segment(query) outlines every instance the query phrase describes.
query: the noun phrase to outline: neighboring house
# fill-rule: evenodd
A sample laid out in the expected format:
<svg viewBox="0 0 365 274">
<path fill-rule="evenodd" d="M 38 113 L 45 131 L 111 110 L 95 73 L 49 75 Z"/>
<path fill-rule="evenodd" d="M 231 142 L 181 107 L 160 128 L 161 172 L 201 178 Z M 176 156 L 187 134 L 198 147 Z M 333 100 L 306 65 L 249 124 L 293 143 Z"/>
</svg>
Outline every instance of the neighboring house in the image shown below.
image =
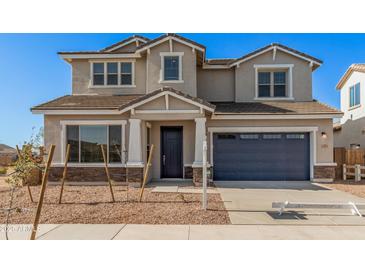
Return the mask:
<svg viewBox="0 0 365 274">
<path fill-rule="evenodd" d="M 155 146 L 152 161 L 150 179 L 179 178 L 192 178 L 195 184 L 201 184 L 203 142 L 207 136 L 208 148 L 208 157 L 214 180 L 283 180 L 287 181 L 300 180 L 331 181 L 334 176 L 332 119 L 343 115 L 340 111 L 313 100 L 312 93 L 312 72 L 323 63 L 319 59 L 279 44 L 271 44 L 238 58 L 230 59 L 206 59 L 206 46 L 175 34 L 166 34 L 152 40 L 141 36 L 133 36 L 99 51 L 91 52 L 60 52 L 59 56 L 72 66 L 72 95 L 67 95 L 32 108 L 33 113 L 44 114 L 44 135 L 46 148 L 51 144 L 57 145 L 49 180 L 59 180 L 62 174 L 66 145 L 72 145 L 68 171 L 69 181 L 106 181 L 99 144 L 106 144 L 110 170 L 114 180 L 141 183 L 151 144 Z"/>
<path fill-rule="evenodd" d="M 341 103 L 341 110 L 344 114 L 339 123 L 334 124 L 334 147 L 359 148 L 365 148 L 365 70 L 365 64 L 352 64 L 341 78 L 336 87 L 336 89 L 340 91 Z"/>
<path fill-rule="evenodd" d="M 5 166 L 9 165 L 15 161 L 17 156 L 17 153 L 15 149 L 9 146 L 4 144 L 0 144 L 0 166 Z"/>
</svg>

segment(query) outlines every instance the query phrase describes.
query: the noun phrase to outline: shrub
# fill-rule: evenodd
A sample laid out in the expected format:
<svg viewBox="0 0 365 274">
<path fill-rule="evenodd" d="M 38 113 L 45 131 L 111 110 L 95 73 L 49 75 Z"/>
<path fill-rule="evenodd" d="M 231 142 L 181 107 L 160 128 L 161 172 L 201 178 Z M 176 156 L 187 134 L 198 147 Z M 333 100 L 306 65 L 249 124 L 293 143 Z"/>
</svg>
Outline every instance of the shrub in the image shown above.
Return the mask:
<svg viewBox="0 0 365 274">
<path fill-rule="evenodd" d="M 0 175 L 6 175 L 7 173 L 7 168 L 5 167 L 0 167 Z"/>
</svg>

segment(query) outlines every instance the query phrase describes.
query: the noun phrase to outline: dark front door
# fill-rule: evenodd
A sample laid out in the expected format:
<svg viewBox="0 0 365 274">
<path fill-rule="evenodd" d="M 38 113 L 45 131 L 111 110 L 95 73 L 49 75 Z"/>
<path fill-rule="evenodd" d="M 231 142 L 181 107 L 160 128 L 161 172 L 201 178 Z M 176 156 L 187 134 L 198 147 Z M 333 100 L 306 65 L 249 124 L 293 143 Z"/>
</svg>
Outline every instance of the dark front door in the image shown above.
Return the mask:
<svg viewBox="0 0 365 274">
<path fill-rule="evenodd" d="M 161 178 L 183 178 L 182 141 L 182 127 L 161 127 Z"/>
</svg>

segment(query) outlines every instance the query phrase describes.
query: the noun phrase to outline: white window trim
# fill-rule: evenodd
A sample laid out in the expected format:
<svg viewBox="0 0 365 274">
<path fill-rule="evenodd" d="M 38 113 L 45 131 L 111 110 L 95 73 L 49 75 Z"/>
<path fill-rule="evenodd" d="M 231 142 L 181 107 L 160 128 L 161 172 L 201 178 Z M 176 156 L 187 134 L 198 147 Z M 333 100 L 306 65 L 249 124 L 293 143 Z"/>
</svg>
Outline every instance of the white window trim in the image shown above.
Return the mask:
<svg viewBox="0 0 365 274">
<path fill-rule="evenodd" d="M 136 87 L 135 82 L 135 60 L 112 60 L 104 61 L 106 60 L 101 60 L 99 61 L 90 61 L 90 75 L 89 88 L 134 88 Z M 120 72 L 121 63 L 131 63 L 132 65 L 132 84 L 130 85 L 122 85 L 120 84 L 121 80 L 121 70 Z M 118 85 L 107 85 L 107 63 L 118 63 Z M 94 85 L 93 80 L 94 79 L 93 74 L 94 76 L 93 67 L 94 63 L 103 63 L 104 65 L 104 85 Z"/>
<path fill-rule="evenodd" d="M 184 52 L 162 52 L 160 53 L 161 59 L 161 63 L 160 78 L 159 83 L 184 83 L 182 71 L 182 57 L 184 56 Z M 164 80 L 164 57 L 166 57 L 167 56 L 178 56 L 179 58 L 179 80 Z"/>
<path fill-rule="evenodd" d="M 358 82 L 350 86 L 349 87 L 348 91 L 349 91 L 348 97 L 349 101 L 349 110 L 351 110 L 361 107 L 361 86 L 360 82 Z M 358 83 L 359 85 L 360 91 L 359 95 L 360 94 L 359 104 L 354 104 L 356 105 L 351 106 L 351 88 L 352 88 L 356 88 L 355 87 Z M 355 89 L 354 90 L 354 103 L 356 100 L 355 101 L 355 96 L 356 94 Z"/>
<path fill-rule="evenodd" d="M 318 126 L 309 126 L 307 127 L 208 127 L 209 138 L 210 148 L 209 153 L 210 163 L 214 168 L 213 149 L 213 134 L 216 133 L 273 133 L 302 132 L 308 132 L 310 140 L 309 139 L 310 149 L 310 180 L 314 180 L 314 166 L 318 165 L 317 160 L 317 140 Z"/>
<path fill-rule="evenodd" d="M 254 65 L 255 73 L 255 96 L 254 100 L 265 100 L 263 101 L 270 100 L 294 100 L 293 93 L 293 75 L 292 77 L 294 64 L 256 64 Z M 269 70 L 278 69 L 287 69 L 288 71 L 287 76 L 288 85 L 287 83 L 288 91 L 287 89 L 288 95 L 285 97 L 259 97 L 258 90 L 258 74 L 260 70 L 264 70 L 265 69 L 271 69 Z"/>
<path fill-rule="evenodd" d="M 125 127 L 126 129 L 127 120 L 60 120 L 61 130 L 61 139 L 60 137 L 61 145 L 60 143 L 61 151 L 61 163 L 57 163 L 63 166 L 65 162 L 66 144 L 66 126 L 69 125 L 103 125 L 107 126 L 114 125 L 121 125 L 122 156 L 121 163 L 108 163 L 108 165 L 121 166 L 126 163 L 126 133 Z M 70 166 L 104 166 L 104 163 L 76 163 L 72 162 L 74 163 L 70 163 Z M 107 130 L 107 135 L 109 134 L 109 130 Z M 108 160 L 109 162 L 109 155 L 107 155 Z M 109 139 L 109 136 L 106 137 Z"/>
</svg>

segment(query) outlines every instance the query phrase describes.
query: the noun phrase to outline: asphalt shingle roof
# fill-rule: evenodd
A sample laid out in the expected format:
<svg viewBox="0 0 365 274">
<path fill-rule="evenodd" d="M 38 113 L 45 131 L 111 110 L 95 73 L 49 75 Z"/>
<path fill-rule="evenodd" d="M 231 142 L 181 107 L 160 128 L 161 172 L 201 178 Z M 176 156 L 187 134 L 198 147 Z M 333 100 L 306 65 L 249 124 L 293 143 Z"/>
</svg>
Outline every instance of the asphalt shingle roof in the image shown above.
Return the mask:
<svg viewBox="0 0 365 274">
<path fill-rule="evenodd" d="M 298 102 L 272 101 L 268 101 L 266 102 L 261 102 L 227 103 L 214 103 L 216 107 L 215 114 L 341 114 L 341 111 L 316 101 Z"/>
</svg>

